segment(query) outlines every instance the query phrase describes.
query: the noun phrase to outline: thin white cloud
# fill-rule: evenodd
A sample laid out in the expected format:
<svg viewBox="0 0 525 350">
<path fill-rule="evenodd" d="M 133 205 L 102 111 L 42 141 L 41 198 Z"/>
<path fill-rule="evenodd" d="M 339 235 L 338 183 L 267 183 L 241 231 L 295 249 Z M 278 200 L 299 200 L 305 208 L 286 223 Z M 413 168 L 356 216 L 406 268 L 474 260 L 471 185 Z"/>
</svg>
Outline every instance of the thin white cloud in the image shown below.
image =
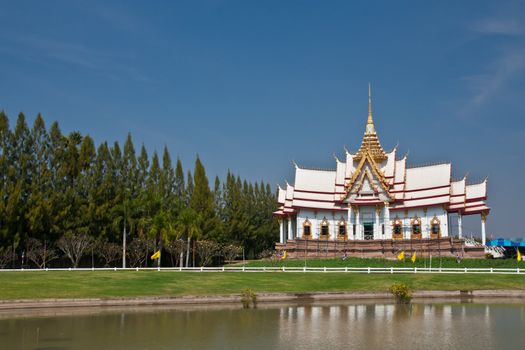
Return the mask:
<svg viewBox="0 0 525 350">
<path fill-rule="evenodd" d="M 525 51 L 508 51 L 503 53 L 500 58 L 487 73 L 463 77 L 463 80 L 467 82 L 467 86 L 473 93 L 467 105 L 468 109 L 476 108 L 487 102 L 491 97 L 500 92 L 511 79 L 520 73 L 525 70 Z"/>
<path fill-rule="evenodd" d="M 492 18 L 487 18 L 474 22 L 469 29 L 476 35 L 476 40 L 482 39 L 487 45 L 491 45 L 490 36 L 497 35 L 503 35 L 513 40 L 498 41 L 498 43 L 493 50 L 499 50 L 499 55 L 495 55 L 496 58 L 488 62 L 482 72 L 461 78 L 469 92 L 469 96 L 460 110 L 460 114 L 465 117 L 473 115 L 484 105 L 490 103 L 491 99 L 504 93 L 513 79 L 522 76 L 525 71 L 525 50 L 523 49 L 525 36 L 525 26 L 522 21 L 514 20 L 510 13 L 507 17 L 500 16 Z"/>
<path fill-rule="evenodd" d="M 29 61 L 48 65 L 53 63 L 57 63 L 67 64 L 94 71 L 113 79 L 118 78 L 129 78 L 144 83 L 152 83 L 151 79 L 140 72 L 141 71 L 129 62 L 129 57 L 132 55 L 116 53 L 114 51 L 100 50 L 80 44 L 73 43 L 37 36 L 22 35 L 17 34 L 13 35 L 4 35 L 4 46 L 1 51 Z"/>
<path fill-rule="evenodd" d="M 473 25 L 471 29 L 475 32 L 483 34 L 519 35 L 525 34 L 525 27 L 522 21 L 513 19 L 493 18 L 476 21 Z"/>
</svg>

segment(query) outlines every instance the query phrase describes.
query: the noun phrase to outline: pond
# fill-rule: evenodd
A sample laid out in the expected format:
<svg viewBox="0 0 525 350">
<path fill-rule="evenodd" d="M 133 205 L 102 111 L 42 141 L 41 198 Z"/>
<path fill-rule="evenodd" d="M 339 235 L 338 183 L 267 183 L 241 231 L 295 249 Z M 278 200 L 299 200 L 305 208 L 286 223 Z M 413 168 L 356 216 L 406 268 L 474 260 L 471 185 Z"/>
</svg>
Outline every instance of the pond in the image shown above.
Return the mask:
<svg viewBox="0 0 525 350">
<path fill-rule="evenodd" d="M 49 309 L 0 312 L 0 349 L 38 349 L 43 350 L 80 349 L 276 349 L 520 349 L 525 345 L 525 303 L 495 303 L 425 302 L 408 305 L 399 305 L 376 301 L 355 303 L 261 304 L 255 309 L 243 309 L 237 305 L 169 307 Z"/>
</svg>

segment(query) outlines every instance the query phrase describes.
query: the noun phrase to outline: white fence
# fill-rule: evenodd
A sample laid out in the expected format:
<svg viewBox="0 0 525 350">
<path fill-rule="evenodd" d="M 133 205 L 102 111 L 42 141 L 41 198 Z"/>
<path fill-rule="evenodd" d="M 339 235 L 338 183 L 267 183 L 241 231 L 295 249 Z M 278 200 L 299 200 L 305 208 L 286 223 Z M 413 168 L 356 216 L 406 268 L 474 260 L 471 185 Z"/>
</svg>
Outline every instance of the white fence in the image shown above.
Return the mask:
<svg viewBox="0 0 525 350">
<path fill-rule="evenodd" d="M 377 274 L 406 274 L 429 273 L 458 274 L 517 274 L 525 275 L 525 269 L 515 268 L 449 268 L 393 267 L 285 267 L 253 267 L 236 266 L 232 267 L 166 267 L 154 268 L 156 267 L 144 268 L 63 268 L 29 269 L 0 269 L 0 272 L 42 272 L 65 271 L 159 271 L 184 272 L 247 272 L 268 273 L 272 272 L 277 273 L 281 272 L 310 273 L 354 273 Z"/>
</svg>

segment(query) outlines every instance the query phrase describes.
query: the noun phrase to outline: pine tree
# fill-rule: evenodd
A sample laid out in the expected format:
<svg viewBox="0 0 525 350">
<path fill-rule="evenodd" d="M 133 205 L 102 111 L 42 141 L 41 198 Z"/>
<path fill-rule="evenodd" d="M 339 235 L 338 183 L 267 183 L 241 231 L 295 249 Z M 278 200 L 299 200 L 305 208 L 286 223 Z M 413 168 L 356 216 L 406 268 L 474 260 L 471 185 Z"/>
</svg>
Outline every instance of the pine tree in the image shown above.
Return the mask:
<svg viewBox="0 0 525 350">
<path fill-rule="evenodd" d="M 154 240 L 159 246 L 177 237 L 187 239 L 187 244 L 199 237 L 226 244 L 242 245 L 250 258 L 264 249 L 272 248 L 278 237 L 278 226 L 272 213 L 275 209 L 276 195 L 268 184 L 244 180 L 228 171 L 224 183 L 216 176 L 211 190 L 202 161 L 197 156 L 193 173 L 188 170 L 186 178 L 179 158 L 174 171 L 167 147 L 163 148 L 162 165 L 156 151 L 150 161 L 144 144 L 137 159 L 130 133 L 128 133 L 122 153 L 118 141 L 110 148 L 105 141 L 97 146 L 89 135 L 83 136 L 77 131 L 64 136 L 55 121 L 47 132 L 42 116 L 37 114 L 32 129 L 28 129 L 24 114 L 20 114 L 12 132 L 6 114 L 0 111 L 0 248 L 14 249 L 30 237 L 33 243 L 38 239 L 51 246 L 64 236 L 70 241 L 77 237 L 91 239 L 98 237 L 109 244 L 114 242 L 126 244 L 124 240 L 129 232 L 133 240 L 149 242 L 143 253 L 153 249 Z M 127 253 L 123 250 L 123 265 Z"/>
<path fill-rule="evenodd" d="M 216 234 L 214 225 L 215 221 L 214 198 L 209 186 L 209 184 L 204 167 L 198 155 L 195 162 L 194 175 L 193 177 L 194 181 L 194 189 L 190 201 L 189 206 L 198 213 L 202 217 L 201 226 L 201 231 L 203 232 L 203 236 L 208 238 L 212 237 Z"/>
<path fill-rule="evenodd" d="M 194 184 L 193 177 L 191 171 L 188 171 L 187 176 L 187 184 L 185 194 L 184 205 L 187 206 L 188 206 L 193 195 L 194 189 Z"/>
<path fill-rule="evenodd" d="M 178 212 L 185 206 L 186 191 L 185 184 L 184 173 L 181 161 L 178 158 L 177 160 L 175 172 L 175 177 L 174 194 L 176 202 L 175 204 Z"/>
<path fill-rule="evenodd" d="M 123 195 L 122 202 L 116 205 L 117 206 L 113 209 L 114 213 L 114 225 L 118 227 L 122 227 L 122 267 L 126 268 L 127 244 L 127 236 L 129 232 L 130 236 L 137 220 L 138 220 L 139 198 L 138 199 L 140 185 L 138 182 L 138 172 L 136 155 L 131 135 L 129 132 L 124 147 L 124 152 L 122 165 L 123 191 Z"/>
<path fill-rule="evenodd" d="M 8 246 L 5 244 L 11 240 L 10 231 L 8 226 L 9 222 L 6 209 L 8 198 L 8 190 L 10 186 L 10 178 L 8 175 L 8 171 L 10 163 L 10 158 L 11 154 L 10 149 L 11 132 L 9 126 L 9 120 L 6 114 L 2 111 L 0 111 L 0 249 L 4 246 Z"/>
<path fill-rule="evenodd" d="M 162 164 L 161 179 L 160 184 L 162 195 L 162 205 L 163 209 L 168 210 L 173 210 L 175 206 L 175 188 L 176 184 L 175 173 L 172 166 L 171 159 L 169 152 L 165 145 L 163 152 L 163 159 Z"/>
<path fill-rule="evenodd" d="M 97 234 L 100 229 L 100 223 L 95 222 L 96 200 L 93 196 L 93 167 L 96 157 L 95 145 L 93 139 L 87 134 L 81 141 L 78 157 L 78 170 L 77 189 L 76 193 L 78 209 L 76 211 L 78 214 L 78 226 L 76 231 L 79 231 L 94 236 Z"/>
</svg>

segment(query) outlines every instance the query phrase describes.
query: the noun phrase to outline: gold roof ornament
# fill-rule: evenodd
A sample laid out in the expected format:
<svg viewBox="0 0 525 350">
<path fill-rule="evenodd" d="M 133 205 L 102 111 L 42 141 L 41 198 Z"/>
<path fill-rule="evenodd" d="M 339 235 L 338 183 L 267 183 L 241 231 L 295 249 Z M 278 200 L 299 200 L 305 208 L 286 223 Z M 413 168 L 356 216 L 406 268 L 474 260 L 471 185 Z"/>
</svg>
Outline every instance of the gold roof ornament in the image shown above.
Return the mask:
<svg viewBox="0 0 525 350">
<path fill-rule="evenodd" d="M 370 156 L 377 162 L 381 162 L 387 159 L 387 156 L 379 142 L 379 140 L 376 133 L 372 115 L 371 87 L 370 82 L 369 85 L 368 108 L 368 116 L 367 123 L 365 131 L 361 145 L 357 153 L 353 159 L 358 161 L 364 157 L 365 153 L 369 153 Z"/>
</svg>

